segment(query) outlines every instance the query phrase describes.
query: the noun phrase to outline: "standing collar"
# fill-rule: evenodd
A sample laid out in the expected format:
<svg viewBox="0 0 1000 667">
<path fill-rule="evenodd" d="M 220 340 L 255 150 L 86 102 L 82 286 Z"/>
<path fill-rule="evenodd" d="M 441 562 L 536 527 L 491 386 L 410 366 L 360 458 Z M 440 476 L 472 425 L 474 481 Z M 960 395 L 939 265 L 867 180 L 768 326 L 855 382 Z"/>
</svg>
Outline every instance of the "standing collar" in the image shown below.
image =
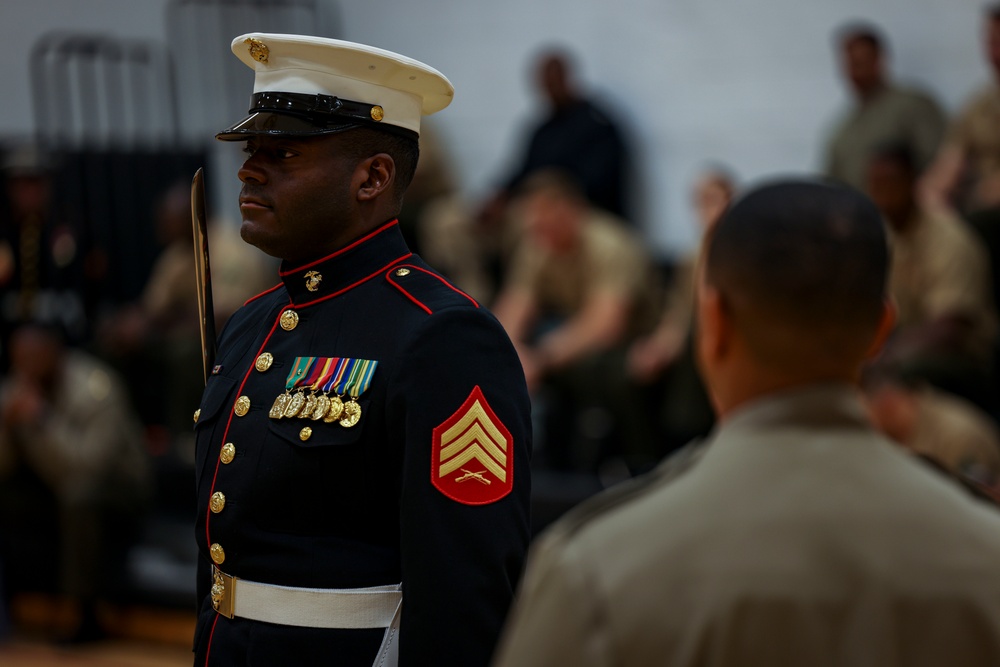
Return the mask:
<svg viewBox="0 0 1000 667">
<path fill-rule="evenodd" d="M 378 275 L 396 263 L 413 255 L 405 244 L 397 220 L 392 220 L 327 256 L 301 265 L 295 265 L 283 260 L 281 264 L 279 275 L 294 305 L 303 306 L 338 295 Z"/>
</svg>

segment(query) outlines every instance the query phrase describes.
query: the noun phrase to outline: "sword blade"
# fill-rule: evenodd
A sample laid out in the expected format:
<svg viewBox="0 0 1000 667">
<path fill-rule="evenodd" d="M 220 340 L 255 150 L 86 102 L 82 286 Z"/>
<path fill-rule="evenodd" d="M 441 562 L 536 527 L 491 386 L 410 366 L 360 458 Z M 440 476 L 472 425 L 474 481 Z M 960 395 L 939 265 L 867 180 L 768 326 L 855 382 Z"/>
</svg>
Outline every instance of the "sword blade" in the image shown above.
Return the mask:
<svg viewBox="0 0 1000 667">
<path fill-rule="evenodd" d="M 216 354 L 216 332 L 211 279 L 203 169 L 199 168 L 194 175 L 191 193 L 192 219 L 195 259 L 195 276 L 197 284 L 198 305 L 204 377 L 206 384 L 213 367 Z"/>
</svg>

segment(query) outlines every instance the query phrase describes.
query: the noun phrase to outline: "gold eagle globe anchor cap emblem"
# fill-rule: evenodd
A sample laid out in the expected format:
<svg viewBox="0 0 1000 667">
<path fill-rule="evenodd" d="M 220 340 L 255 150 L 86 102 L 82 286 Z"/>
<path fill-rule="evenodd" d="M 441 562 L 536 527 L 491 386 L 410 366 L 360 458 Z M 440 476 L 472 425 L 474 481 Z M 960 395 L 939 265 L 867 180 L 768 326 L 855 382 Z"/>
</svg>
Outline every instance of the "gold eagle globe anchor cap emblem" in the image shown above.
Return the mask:
<svg viewBox="0 0 1000 667">
<path fill-rule="evenodd" d="M 315 292 L 319 289 L 320 282 L 322 281 L 322 275 L 316 271 L 310 271 L 304 275 L 306 281 L 305 285 L 308 291 Z"/>
</svg>

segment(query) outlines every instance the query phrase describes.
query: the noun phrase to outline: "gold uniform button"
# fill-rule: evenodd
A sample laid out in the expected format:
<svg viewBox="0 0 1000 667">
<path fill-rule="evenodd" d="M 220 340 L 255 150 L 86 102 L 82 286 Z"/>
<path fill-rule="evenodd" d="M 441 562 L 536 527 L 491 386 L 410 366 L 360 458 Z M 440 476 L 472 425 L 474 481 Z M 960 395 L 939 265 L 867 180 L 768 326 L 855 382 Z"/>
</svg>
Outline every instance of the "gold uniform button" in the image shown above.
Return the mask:
<svg viewBox="0 0 1000 667">
<path fill-rule="evenodd" d="M 226 501 L 225 495 L 221 492 L 214 492 L 210 499 L 210 510 L 214 513 L 218 514 L 224 509 Z"/>
<path fill-rule="evenodd" d="M 258 356 L 255 362 L 255 367 L 257 371 L 262 373 L 268 370 L 272 366 L 274 359 L 271 353 L 265 352 Z"/>
<path fill-rule="evenodd" d="M 400 268 L 396 270 L 395 275 L 399 277 L 404 277 L 410 274 L 410 269 L 406 268 Z"/>
<path fill-rule="evenodd" d="M 304 427 L 300 432 L 299 436 L 301 441 L 307 441 L 311 437 L 312 433 L 312 429 L 309 427 Z"/>
<path fill-rule="evenodd" d="M 249 397 L 243 395 L 238 398 L 234 407 L 234 411 L 236 415 L 241 417 L 246 415 L 250 408 L 251 403 Z"/>
<path fill-rule="evenodd" d="M 220 459 L 223 464 L 228 464 L 233 461 L 236 453 L 236 449 L 233 443 L 225 443 L 222 448 L 220 454 Z"/>
<path fill-rule="evenodd" d="M 280 317 L 280 325 L 284 330 L 289 331 L 294 330 L 297 326 L 299 322 L 299 317 L 296 311 L 290 309 L 283 312 Z"/>
<path fill-rule="evenodd" d="M 225 558 L 225 552 L 222 546 L 217 543 L 213 543 L 210 547 L 210 555 L 214 563 L 220 565 L 224 562 Z"/>
<path fill-rule="evenodd" d="M 193 415 L 193 419 L 194 423 L 197 423 L 199 419 L 201 410 L 200 409 L 196 409 Z"/>
</svg>

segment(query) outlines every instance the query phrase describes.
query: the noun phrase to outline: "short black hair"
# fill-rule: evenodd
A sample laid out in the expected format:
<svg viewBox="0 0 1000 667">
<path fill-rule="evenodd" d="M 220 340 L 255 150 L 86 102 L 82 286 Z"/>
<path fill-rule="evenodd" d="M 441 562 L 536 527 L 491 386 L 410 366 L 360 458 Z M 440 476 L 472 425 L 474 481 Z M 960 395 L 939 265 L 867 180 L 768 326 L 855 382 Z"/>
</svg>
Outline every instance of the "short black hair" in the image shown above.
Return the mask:
<svg viewBox="0 0 1000 667">
<path fill-rule="evenodd" d="M 884 307 L 889 256 L 885 230 L 878 210 L 868 198 L 850 187 L 812 180 L 781 180 L 758 186 L 735 203 L 708 235 L 705 259 L 705 281 L 719 291 L 751 346 L 768 361 L 796 363 L 796 355 L 806 360 L 818 354 L 834 359 L 845 359 L 865 352 L 881 320 Z"/>
<path fill-rule="evenodd" d="M 386 153 L 392 158 L 396 169 L 394 190 L 393 194 L 397 208 L 401 205 L 404 195 L 414 176 L 419 157 L 419 143 L 418 138 L 367 127 L 359 127 L 350 130 L 350 145 L 353 149 L 352 158 L 360 161 L 379 153 Z"/>
<path fill-rule="evenodd" d="M 919 169 L 915 154 L 911 147 L 903 143 L 897 142 L 893 142 L 879 145 L 870 153 L 869 160 L 869 164 L 879 161 L 889 162 L 898 166 L 911 176 L 915 176 Z"/>
<path fill-rule="evenodd" d="M 888 42 L 882 30 L 874 24 L 866 21 L 854 21 L 839 28 L 837 32 L 837 44 L 843 47 L 858 40 L 872 47 L 876 53 L 883 54 L 888 50 Z"/>
</svg>

